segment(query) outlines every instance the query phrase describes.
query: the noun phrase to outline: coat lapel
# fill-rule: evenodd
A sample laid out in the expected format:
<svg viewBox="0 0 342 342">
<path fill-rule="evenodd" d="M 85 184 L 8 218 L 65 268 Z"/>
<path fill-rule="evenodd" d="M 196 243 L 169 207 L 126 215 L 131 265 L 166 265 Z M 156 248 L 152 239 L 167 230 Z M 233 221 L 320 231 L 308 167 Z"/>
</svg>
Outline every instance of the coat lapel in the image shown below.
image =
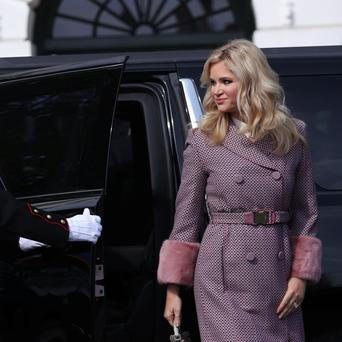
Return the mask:
<svg viewBox="0 0 342 342">
<path fill-rule="evenodd" d="M 238 127 L 231 122 L 230 122 L 229 126 L 229 130 L 227 134 L 223 143 L 223 146 L 230 150 L 232 152 L 254 163 L 267 168 L 276 170 L 280 171 L 281 167 L 280 163 L 282 159 L 278 156 L 271 153 L 274 147 L 274 146 L 270 137 L 266 137 L 261 140 L 254 143 L 244 135 L 240 133 Z"/>
</svg>

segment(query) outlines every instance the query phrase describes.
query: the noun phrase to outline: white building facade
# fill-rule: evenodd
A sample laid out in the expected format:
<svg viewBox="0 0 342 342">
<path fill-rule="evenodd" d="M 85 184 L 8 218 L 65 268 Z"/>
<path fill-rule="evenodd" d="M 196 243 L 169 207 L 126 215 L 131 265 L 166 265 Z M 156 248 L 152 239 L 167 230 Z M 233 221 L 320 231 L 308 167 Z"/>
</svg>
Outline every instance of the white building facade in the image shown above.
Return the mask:
<svg viewBox="0 0 342 342">
<path fill-rule="evenodd" d="M 336 0 L 253 0 L 253 4 L 256 23 L 256 30 L 253 36 L 254 42 L 260 47 L 310 46 L 333 45 L 342 45 L 342 0 Z"/>
<path fill-rule="evenodd" d="M 0 0 L 0 56 L 4 57 L 11 56 L 27 56 L 32 55 L 33 52 L 30 40 L 30 24 L 31 15 L 30 17 L 31 10 L 30 6 L 31 0 Z"/>
<path fill-rule="evenodd" d="M 342 45 L 342 0 L 327 0 L 323 1 L 315 0 L 252 0 L 256 24 L 256 29 L 253 35 L 254 42 L 260 47 L 306 46 L 333 45 Z M 35 48 L 32 42 L 32 29 L 34 21 L 34 7 L 39 5 L 39 0 L 0 0 L 0 56 L 29 56 L 35 54 Z"/>
</svg>

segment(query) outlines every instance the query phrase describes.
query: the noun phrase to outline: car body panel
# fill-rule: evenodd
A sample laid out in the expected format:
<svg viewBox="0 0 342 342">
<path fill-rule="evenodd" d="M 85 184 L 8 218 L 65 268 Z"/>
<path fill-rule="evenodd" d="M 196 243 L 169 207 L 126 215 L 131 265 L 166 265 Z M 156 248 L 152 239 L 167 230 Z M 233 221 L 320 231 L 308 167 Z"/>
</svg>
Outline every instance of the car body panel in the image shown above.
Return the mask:
<svg viewBox="0 0 342 342">
<path fill-rule="evenodd" d="M 82 212 L 85 206 L 102 216 L 103 210 L 101 202 L 106 195 L 107 166 L 113 119 L 118 92 L 125 63 L 126 57 L 117 57 L 62 64 L 30 70 L 24 70 L 21 63 L 20 71 L 0 74 L 1 107 L 0 114 L 2 147 L 0 151 L 1 159 L 1 176 L 4 188 L 12 193 L 19 199 L 32 203 L 39 208 L 67 216 L 71 216 Z M 103 320 L 98 319 L 104 307 L 103 274 L 103 250 L 101 239 L 95 246 L 90 243 L 70 243 L 65 249 L 49 248 L 39 248 L 30 252 L 21 252 L 14 264 L 16 277 L 12 280 L 22 285 L 15 295 L 21 302 L 16 311 L 19 318 L 18 330 L 10 337 L 13 341 L 23 337 L 21 333 L 25 332 L 25 337 L 40 341 L 55 336 L 68 336 L 68 340 L 89 341 L 100 340 L 103 333 L 102 324 Z M 19 324 L 28 316 L 32 317 L 29 326 L 25 328 Z"/>
<path fill-rule="evenodd" d="M 184 145 L 194 108 L 200 108 L 194 85 L 202 98 L 205 91 L 199 80 L 203 64 L 210 50 L 173 51 L 130 53 L 122 79 L 111 134 L 111 143 L 107 159 L 106 176 L 104 212 L 106 223 L 103 239 L 104 258 L 99 260 L 104 262 L 104 281 L 100 280 L 97 285 L 104 286 L 104 296 L 96 301 L 107 300 L 107 311 L 93 307 L 92 316 L 98 311 L 96 327 L 92 328 L 97 334 L 89 335 L 94 341 L 107 340 L 121 340 L 160 341 L 168 339 L 171 330 L 163 318 L 165 288 L 157 284 L 155 277 L 161 243 L 167 238 L 172 228 L 175 198 L 180 181 Z M 286 101 L 294 116 L 307 122 L 312 153 L 320 216 L 318 233 L 323 243 L 323 277 L 317 285 L 309 284 L 306 299 L 303 305 L 307 340 L 327 340 L 342 333 L 338 320 L 342 286 L 340 246 L 342 242 L 341 225 L 342 218 L 341 155 L 338 147 L 341 143 L 339 105 L 342 80 L 342 47 L 304 47 L 300 48 L 285 48 L 263 49 L 270 63 L 280 77 L 280 81 L 285 90 Z M 67 63 L 75 61 L 74 68 L 82 69 L 82 63 L 94 59 L 120 59 L 114 54 L 98 54 L 100 55 L 42 56 L 26 58 L 0 59 L 0 79 L 12 80 L 4 74 L 9 72 L 28 77 L 37 72 L 31 69 L 44 69 L 57 70 Z M 98 203 L 103 185 L 74 191 L 45 194 L 17 195 L 22 199 L 31 201 L 42 208 L 71 214 L 80 207 Z M 191 290 L 184 292 L 184 325 L 191 333 L 193 341 L 199 340 Z M 322 310 L 328 323 L 319 322 Z M 71 265 L 76 260 L 73 255 L 68 260 Z"/>
</svg>

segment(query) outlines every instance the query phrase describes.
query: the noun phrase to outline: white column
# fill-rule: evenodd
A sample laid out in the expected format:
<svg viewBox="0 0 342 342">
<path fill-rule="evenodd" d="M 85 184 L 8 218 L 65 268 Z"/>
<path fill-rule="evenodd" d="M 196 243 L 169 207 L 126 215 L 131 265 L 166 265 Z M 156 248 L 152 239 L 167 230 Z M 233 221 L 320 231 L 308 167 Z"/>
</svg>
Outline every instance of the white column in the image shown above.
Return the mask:
<svg viewBox="0 0 342 342">
<path fill-rule="evenodd" d="M 30 9 L 29 4 L 31 0 L 0 0 L 0 57 L 23 56 L 30 56 L 32 53 L 31 43 L 28 37 L 29 19 Z"/>
<path fill-rule="evenodd" d="M 275 0 L 253 0 L 253 4 L 257 27 L 253 37 L 254 42 L 260 47 L 302 46 L 333 45 L 342 45 L 342 0 Z"/>
</svg>

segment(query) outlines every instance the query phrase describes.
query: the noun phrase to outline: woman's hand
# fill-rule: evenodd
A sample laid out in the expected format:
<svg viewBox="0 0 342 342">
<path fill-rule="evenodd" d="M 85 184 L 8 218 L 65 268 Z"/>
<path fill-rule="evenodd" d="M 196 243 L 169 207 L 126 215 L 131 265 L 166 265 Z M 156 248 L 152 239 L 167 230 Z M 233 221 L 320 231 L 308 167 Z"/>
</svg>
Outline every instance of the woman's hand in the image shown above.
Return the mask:
<svg viewBox="0 0 342 342">
<path fill-rule="evenodd" d="M 302 279 L 294 277 L 291 277 L 288 282 L 288 287 L 286 292 L 279 306 L 278 307 L 276 312 L 279 318 L 280 319 L 284 318 L 289 315 L 292 311 L 296 310 L 303 300 L 304 298 L 306 286 L 306 281 Z"/>
<path fill-rule="evenodd" d="M 171 326 L 176 325 L 176 326 L 180 326 L 181 322 L 181 315 L 182 301 L 179 295 L 179 286 L 177 285 L 171 284 L 167 286 L 166 301 L 164 313 L 164 318 L 168 321 Z"/>
</svg>

